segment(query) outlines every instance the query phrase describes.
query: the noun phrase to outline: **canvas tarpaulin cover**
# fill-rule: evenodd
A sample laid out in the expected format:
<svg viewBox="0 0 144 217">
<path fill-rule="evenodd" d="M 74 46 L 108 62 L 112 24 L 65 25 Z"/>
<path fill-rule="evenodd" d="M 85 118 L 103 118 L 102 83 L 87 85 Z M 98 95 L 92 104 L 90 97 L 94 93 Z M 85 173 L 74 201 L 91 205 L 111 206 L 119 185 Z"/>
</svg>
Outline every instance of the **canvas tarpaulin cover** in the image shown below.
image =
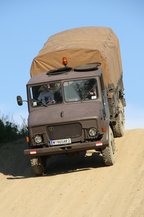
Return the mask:
<svg viewBox="0 0 144 217">
<path fill-rule="evenodd" d="M 104 78 L 106 85 L 113 83 L 116 86 L 119 79 L 120 79 L 122 72 L 122 66 L 121 61 L 119 44 L 118 40 L 116 36 L 110 28 L 102 27 L 80 27 L 82 28 L 77 28 L 58 33 L 50 37 L 38 54 L 34 59 L 32 63 L 30 73 L 32 77 L 41 73 L 47 72 L 50 70 L 63 67 L 62 61 L 63 57 L 67 57 L 69 67 L 76 67 L 83 64 L 99 62 L 101 65 L 104 76 Z"/>
</svg>

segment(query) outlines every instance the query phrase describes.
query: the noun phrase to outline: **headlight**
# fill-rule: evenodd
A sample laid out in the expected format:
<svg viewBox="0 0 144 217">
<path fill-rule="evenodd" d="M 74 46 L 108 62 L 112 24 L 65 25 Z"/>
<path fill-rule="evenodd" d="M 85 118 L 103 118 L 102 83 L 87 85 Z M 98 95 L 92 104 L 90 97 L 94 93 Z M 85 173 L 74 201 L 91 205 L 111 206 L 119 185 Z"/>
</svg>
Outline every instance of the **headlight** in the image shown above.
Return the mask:
<svg viewBox="0 0 144 217">
<path fill-rule="evenodd" d="M 96 128 L 90 128 L 89 131 L 89 135 L 92 137 L 96 136 L 97 130 L 96 132 Z"/>
<path fill-rule="evenodd" d="M 42 136 L 40 135 L 36 135 L 34 138 L 35 143 L 40 144 L 42 141 Z"/>
</svg>

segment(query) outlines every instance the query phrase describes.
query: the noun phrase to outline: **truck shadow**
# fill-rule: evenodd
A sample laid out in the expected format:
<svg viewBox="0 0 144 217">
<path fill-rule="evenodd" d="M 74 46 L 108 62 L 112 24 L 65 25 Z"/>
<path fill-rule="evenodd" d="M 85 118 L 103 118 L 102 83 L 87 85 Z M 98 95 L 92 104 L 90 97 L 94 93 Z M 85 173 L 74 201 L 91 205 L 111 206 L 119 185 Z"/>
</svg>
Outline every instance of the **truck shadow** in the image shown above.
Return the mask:
<svg viewBox="0 0 144 217">
<path fill-rule="evenodd" d="M 102 158 L 100 154 L 95 152 L 90 155 L 92 156 L 79 156 L 78 154 L 74 155 L 64 155 L 54 156 L 50 157 L 47 161 L 46 171 L 44 175 L 44 177 L 50 176 L 54 176 L 63 174 L 72 173 L 89 170 L 96 168 L 101 168 L 105 166 Z M 35 177 L 36 178 L 38 176 L 35 176 L 31 169 L 29 159 L 24 156 L 22 157 L 21 155 L 21 165 L 20 165 L 16 167 L 8 167 L 3 170 L 0 167 L 0 172 L 1 172 L 6 175 L 8 180 L 21 179 L 33 178 Z"/>
<path fill-rule="evenodd" d="M 90 170 L 94 168 L 98 168 L 103 167 L 105 166 L 102 158 L 100 154 L 96 152 L 94 152 L 89 156 L 80 156 L 79 154 L 71 155 L 65 155 L 57 156 L 50 158 L 47 162 L 46 174 L 44 175 L 49 176 L 58 175 L 60 174 L 77 172 L 81 171 Z"/>
<path fill-rule="evenodd" d="M 4 174 L 5 175 L 7 179 L 23 179 L 28 178 L 35 177 L 31 169 L 29 157 L 24 156 L 24 150 L 27 146 L 23 140 L 21 140 L 14 143 L 5 144 L 0 146 L 0 173 Z M 80 171 L 89 170 L 93 168 L 98 168 L 103 167 L 105 166 L 101 155 L 97 152 L 89 151 L 85 157 L 83 154 L 78 154 L 59 155 L 50 157 L 47 159 L 47 163 L 46 172 L 45 176 L 51 176 L 58 175 L 66 173 L 78 172 Z"/>
<path fill-rule="evenodd" d="M 10 176 L 11 178 L 18 177 L 30 177 L 31 175 L 30 163 L 28 158 L 24 156 L 23 151 L 24 153 L 24 150 L 27 146 L 27 144 L 25 144 L 24 140 L 20 140 L 12 143 L 8 143 L 0 145 L 0 173 L 1 173 L 9 178 Z"/>
</svg>

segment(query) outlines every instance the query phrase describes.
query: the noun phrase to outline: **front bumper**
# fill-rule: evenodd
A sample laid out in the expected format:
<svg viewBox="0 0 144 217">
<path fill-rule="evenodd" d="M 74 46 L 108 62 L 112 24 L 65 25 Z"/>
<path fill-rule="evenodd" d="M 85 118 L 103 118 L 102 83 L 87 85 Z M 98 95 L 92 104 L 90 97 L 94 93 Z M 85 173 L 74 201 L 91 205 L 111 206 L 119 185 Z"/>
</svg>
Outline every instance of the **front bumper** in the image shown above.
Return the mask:
<svg viewBox="0 0 144 217">
<path fill-rule="evenodd" d="M 75 143 L 68 145 L 55 146 L 39 148 L 28 149 L 24 150 L 24 154 L 30 156 L 46 156 L 60 154 L 64 154 L 69 153 L 82 151 L 91 150 L 93 149 L 98 151 L 104 148 L 108 145 L 108 142 L 98 141 L 92 141 L 94 142 L 77 143 Z"/>
</svg>

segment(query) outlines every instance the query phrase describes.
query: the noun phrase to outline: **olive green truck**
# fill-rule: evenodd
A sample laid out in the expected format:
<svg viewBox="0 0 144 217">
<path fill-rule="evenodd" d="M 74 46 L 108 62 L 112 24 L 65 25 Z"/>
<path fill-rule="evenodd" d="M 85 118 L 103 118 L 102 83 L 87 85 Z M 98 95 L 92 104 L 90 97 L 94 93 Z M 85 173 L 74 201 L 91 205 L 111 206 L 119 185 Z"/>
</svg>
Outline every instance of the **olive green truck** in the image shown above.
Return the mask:
<svg viewBox="0 0 144 217">
<path fill-rule="evenodd" d="M 100 153 L 105 165 L 110 166 L 114 164 L 115 143 L 114 138 L 123 136 L 124 132 L 124 110 L 125 104 L 122 67 L 119 44 L 117 37 L 110 28 L 100 27 L 83 27 L 68 30 L 51 36 L 40 51 L 38 55 L 33 59 L 30 72 L 31 77 L 27 84 L 27 99 L 29 115 L 28 118 L 28 133 L 27 137 L 28 143 L 28 148 L 24 150 L 24 154 L 30 157 L 31 167 L 36 175 L 41 175 L 45 172 L 46 166 L 46 162 L 50 156 L 61 154 L 86 153 L 89 149 Z M 23 101 L 21 96 L 17 96 L 18 105 L 22 105 Z"/>
</svg>

